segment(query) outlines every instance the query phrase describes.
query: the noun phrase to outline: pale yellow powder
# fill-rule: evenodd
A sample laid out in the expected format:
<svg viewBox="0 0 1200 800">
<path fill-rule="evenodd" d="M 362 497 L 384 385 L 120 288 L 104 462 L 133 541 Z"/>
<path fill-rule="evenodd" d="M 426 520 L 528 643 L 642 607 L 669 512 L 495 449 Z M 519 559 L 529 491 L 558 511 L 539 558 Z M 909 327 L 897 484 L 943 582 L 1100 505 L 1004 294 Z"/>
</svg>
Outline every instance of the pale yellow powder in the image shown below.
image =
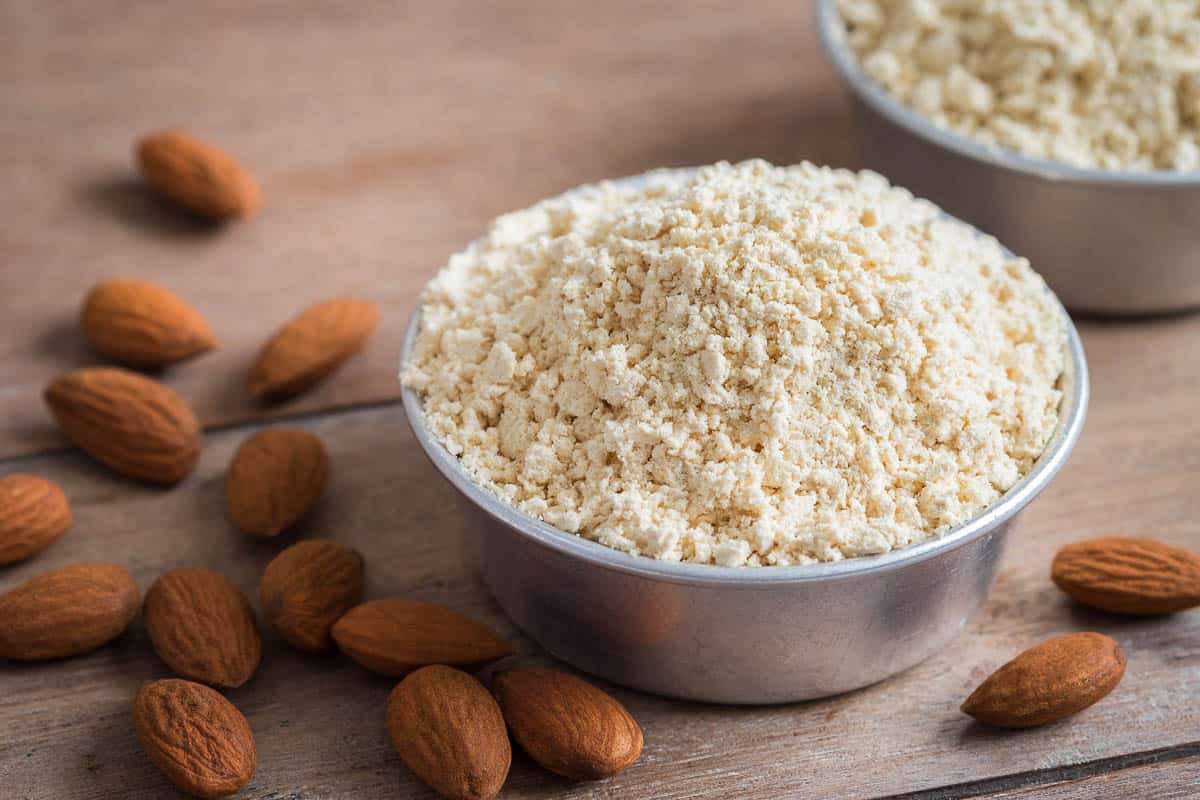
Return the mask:
<svg viewBox="0 0 1200 800">
<path fill-rule="evenodd" d="M 795 564 L 877 553 L 926 539 L 978 513 L 1030 469 L 1056 426 L 1065 349 L 1060 311 L 1051 293 L 1025 261 L 874 174 L 753 162 L 653 175 L 642 185 L 590 185 L 498 219 L 487 235 L 453 258 L 424 292 L 422 329 L 402 380 L 422 397 L 429 427 L 482 485 L 533 516 L 615 548 L 662 559 L 733 565 Z"/>
</svg>

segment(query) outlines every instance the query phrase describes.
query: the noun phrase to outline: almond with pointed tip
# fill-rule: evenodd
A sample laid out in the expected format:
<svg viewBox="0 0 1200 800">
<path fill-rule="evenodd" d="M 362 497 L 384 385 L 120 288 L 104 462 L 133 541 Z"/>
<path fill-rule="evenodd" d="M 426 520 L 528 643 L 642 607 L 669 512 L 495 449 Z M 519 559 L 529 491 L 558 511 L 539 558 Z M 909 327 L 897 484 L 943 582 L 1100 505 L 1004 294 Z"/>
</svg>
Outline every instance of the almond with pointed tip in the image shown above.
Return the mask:
<svg viewBox="0 0 1200 800">
<path fill-rule="evenodd" d="M 145 623 L 154 650 L 171 669 L 181 676 L 222 687 L 240 687 L 253 675 L 261 660 L 261 642 L 251 607 L 242 592 L 223 575 L 204 568 L 179 568 L 163 574 L 147 592 L 143 608 Z"/>
<path fill-rule="evenodd" d="M 114 639 L 124 631 L 137 614 L 140 596 L 136 583 L 125 569 L 112 563 L 82 563 L 67 566 L 35 577 L 0 596 L 0 658 L 19 660 L 37 660 L 61 658 L 87 653 Z"/>
<path fill-rule="evenodd" d="M 1025 651 L 990 675 L 962 704 L 961 710 L 979 721 L 1004 728 L 1027 728 L 1063 719 L 1092 705 L 1110 693 L 1123 677 L 1126 666 L 1126 652 L 1116 641 L 1100 633 L 1084 632 L 1055 637 Z"/>
<path fill-rule="evenodd" d="M 228 511 L 233 522 L 243 532 L 258 536 L 274 536 L 298 522 L 314 505 L 324 488 L 328 471 L 328 456 L 319 437 L 303 429 L 271 428 L 257 432 L 242 443 L 234 455 L 226 475 L 225 490 Z"/>
<path fill-rule="evenodd" d="M 132 279 L 112 279 L 101 282 L 90 290 L 81 313 L 82 330 L 95 350 L 105 356 L 128 366 L 153 369 L 164 367 L 212 350 L 217 344 L 211 328 L 203 316 L 171 291 L 150 282 Z"/>
<path fill-rule="evenodd" d="M 328 649 L 332 645 L 331 630 L 336 621 L 348 610 L 361 602 L 364 589 L 364 560 L 358 552 L 329 539 L 313 539 L 299 542 L 278 554 L 265 569 L 260 590 L 260 600 L 265 619 L 292 646 L 307 652 L 316 652 Z"/>
<path fill-rule="evenodd" d="M 133 718 L 136 735 L 143 749 L 158 769 L 182 791 L 200 798 L 219 798 L 234 794 L 249 782 L 257 766 L 257 753 L 252 731 L 245 717 L 231 702 L 211 688 L 187 680 L 165 679 L 144 683 L 136 694 L 133 703 Z"/>
<path fill-rule="evenodd" d="M 367 669 L 387 676 L 398 677 L 423 666 L 441 664 L 474 670 L 512 654 L 513 648 L 486 625 L 444 607 L 405 599 L 393 598 L 369 601 L 352 609 L 336 622 L 331 635 L 341 651 Z"/>
<path fill-rule="evenodd" d="M 171 200 L 199 215 L 216 220 L 247 217 L 255 213 L 261 205 L 261 195 L 258 185 L 245 169 L 229 154 L 183 131 L 166 130 L 145 137 L 136 145 L 136 155 L 142 174 L 149 184 Z"/>
<path fill-rule="evenodd" d="M 1149 539 L 1125 537 L 1103 537 L 1073 543 L 1064 547 L 1056 554 L 1051 567 L 1051 579 L 1062 591 L 1081 604 L 1109 612 L 1140 616 L 1169 614 L 1200 606 L 1200 554 Z"/>
<path fill-rule="evenodd" d="M 378 323 L 378 309 L 374 303 L 355 299 L 333 299 L 309 307 L 280 328 L 260 351 L 249 375 L 249 389 L 254 396 L 275 399 L 290 398 L 314 386 L 365 345 Z"/>
<path fill-rule="evenodd" d="M 22 474 L 11 474 L 0 478 L 0 564 L 9 564 L 24 560 L 42 551 L 64 534 L 72 524 L 72 513 L 66 496 L 56 484 L 37 476 Z"/>
<path fill-rule="evenodd" d="M 193 470 L 200 454 L 200 426 L 195 414 L 185 400 L 166 386 L 142 375 L 119 368 L 96 367 L 78 369 L 54 380 L 44 392 L 45 401 L 66 436 L 94 458 L 120 474 L 152 484 L 171 485 L 179 482 Z"/>
</svg>

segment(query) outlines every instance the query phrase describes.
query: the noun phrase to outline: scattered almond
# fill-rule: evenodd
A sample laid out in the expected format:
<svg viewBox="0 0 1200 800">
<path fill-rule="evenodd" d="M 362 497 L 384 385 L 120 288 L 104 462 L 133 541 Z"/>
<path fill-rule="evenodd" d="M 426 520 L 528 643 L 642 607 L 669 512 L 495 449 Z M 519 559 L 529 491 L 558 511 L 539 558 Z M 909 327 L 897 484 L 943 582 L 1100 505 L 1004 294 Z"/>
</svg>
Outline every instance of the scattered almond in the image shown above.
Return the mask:
<svg viewBox="0 0 1200 800">
<path fill-rule="evenodd" d="M 72 523 L 72 513 L 66 496 L 57 485 L 40 477 L 23 474 L 12 474 L 0 478 L 0 564 L 9 564 L 24 560 L 42 551 L 66 532 Z"/>
<path fill-rule="evenodd" d="M 348 610 L 361 602 L 364 588 L 364 560 L 357 551 L 329 539 L 313 539 L 300 542 L 284 550 L 269 563 L 264 573 L 260 590 L 260 598 L 264 617 L 285 640 L 298 649 L 309 652 L 315 652 L 327 649 L 332 645 L 331 630 L 335 622 Z"/>
<path fill-rule="evenodd" d="M 363 667 L 384 675 L 397 677 L 423 666 L 441 664 L 473 670 L 512 654 L 514 649 L 489 627 L 449 609 L 423 602 L 395 598 L 370 601 L 349 610 L 333 627 L 332 636 L 340 649 Z"/>
<path fill-rule="evenodd" d="M 1106 611 L 1132 615 L 1154 615 L 1174 613 L 1200 605 L 1200 556 L 1187 550 L 1152 540 L 1126 537 L 1104 537 L 1068 544 L 1055 555 L 1051 570 L 1052 581 L 1063 591 L 1079 603 Z"/>
<path fill-rule="evenodd" d="M 123 369 L 96 367 L 76 370 L 54 380 L 44 392 L 45 401 L 67 437 L 99 461 L 122 475 L 154 484 L 171 485 L 185 478 L 194 468 L 200 454 L 200 428 L 194 413 L 185 400 L 165 386 L 149 378 Z"/>
<path fill-rule="evenodd" d="M 121 634 L 137 614 L 140 596 L 136 583 L 126 570 L 112 563 L 81 563 L 60 568 L 33 578 L 0 596 L 0 657 L 18 660 L 37 660 L 67 657 L 92 651 Z"/>
<path fill-rule="evenodd" d="M 203 685 L 180 679 L 165 679 L 142 684 L 133 701 L 133 717 L 136 733 L 143 749 L 156 767 L 182 791 L 200 798 L 219 798 L 233 794 L 249 782 L 257 766 L 257 752 L 251 728 L 242 713 L 221 694 Z"/>
<path fill-rule="evenodd" d="M 130 279 L 112 279 L 98 284 L 89 293 L 82 308 L 81 320 L 84 333 L 94 348 L 105 356 L 130 366 L 146 368 L 163 367 L 211 350 L 216 346 L 215 337 L 207 321 L 193 308 L 172 292 L 153 283 Z"/>
<path fill-rule="evenodd" d="M 323 490 L 328 472 L 328 460 L 325 448 L 317 436 L 301 429 L 271 428 L 257 432 L 243 442 L 234 455 L 226 475 L 225 490 L 228 509 L 233 522 L 243 532 L 259 536 L 274 536 L 298 521 L 309 511 Z"/>
<path fill-rule="evenodd" d="M 617 774 L 636 761 L 643 749 L 642 729 L 619 701 L 589 683 L 568 673 L 544 667 L 522 667 L 498 673 L 494 678 L 493 689 L 513 737 L 535 762 L 558 775 L 577 781 L 596 780 Z"/>
<path fill-rule="evenodd" d="M 1126 652 L 1116 641 L 1100 633 L 1084 632 L 1055 637 L 1025 651 L 993 673 L 962 703 L 961 710 L 979 721 L 1004 728 L 1026 728 L 1060 720 L 1087 708 L 1111 692 L 1123 677 L 1126 666 Z"/>
<path fill-rule="evenodd" d="M 258 185 L 236 160 L 223 151 L 206 143 L 183 131 L 169 130 L 156 133 L 141 140 L 136 147 L 137 159 L 144 178 L 156 189 L 172 200 L 198 214 L 218 220 L 250 216 L 257 211 L 262 202 Z"/>
<path fill-rule="evenodd" d="M 223 575 L 204 568 L 179 568 L 166 573 L 157 580 L 146 594 L 143 611 L 146 626 L 155 652 L 176 674 L 217 686 L 239 687 L 253 675 L 261 660 L 261 643 L 251 607 L 242 592 Z"/>
<path fill-rule="evenodd" d="M 249 376 L 249 389 L 254 396 L 284 399 L 299 394 L 317 384 L 344 361 L 363 347 L 378 323 L 378 309 L 373 302 L 351 299 L 333 299 L 310 307 L 285 324 L 266 344 L 260 352 Z"/>
<path fill-rule="evenodd" d="M 450 666 L 432 665 L 411 673 L 394 688 L 388 699 L 386 721 L 393 745 L 404 762 L 419 778 L 444 797 L 454 800 L 489 800 L 500 792 L 511 765 L 511 750 L 503 718 L 495 700 L 475 678 Z"/>
</svg>

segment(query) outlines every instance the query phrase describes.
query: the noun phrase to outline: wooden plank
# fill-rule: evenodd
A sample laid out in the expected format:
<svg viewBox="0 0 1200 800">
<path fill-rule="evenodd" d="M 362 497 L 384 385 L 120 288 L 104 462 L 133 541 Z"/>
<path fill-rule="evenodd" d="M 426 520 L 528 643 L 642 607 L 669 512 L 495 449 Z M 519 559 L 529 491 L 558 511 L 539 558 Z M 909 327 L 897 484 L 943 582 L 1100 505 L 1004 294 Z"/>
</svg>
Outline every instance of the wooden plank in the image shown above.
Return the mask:
<svg viewBox="0 0 1200 800">
<path fill-rule="evenodd" d="M 842 165 L 854 160 L 851 125 L 842 91 L 817 46 L 808 7 L 790 0 L 757 3 L 752 12 L 724 2 L 594 3 L 359 2 L 349 7 L 319 2 L 199 3 L 176 0 L 136 6 L 118 1 L 57 3 L 0 0 L 0 183 L 7 189 L 0 197 L 0 457 L 41 452 L 63 445 L 42 407 L 39 391 L 57 373 L 94 360 L 75 330 L 78 305 L 88 287 L 105 276 L 128 275 L 157 280 L 179 292 L 210 318 L 221 341 L 221 350 L 166 375 L 211 426 L 395 398 L 394 365 L 402 329 L 420 286 L 494 216 L 577 184 L 654 168 L 760 156 L 788 164 L 803 158 Z M 369 297 L 383 306 L 383 324 L 365 356 L 347 367 L 340 379 L 285 407 L 255 405 L 243 390 L 245 371 L 262 341 L 277 325 L 310 302 L 340 293 Z M 159 204 L 141 185 L 131 167 L 131 145 L 139 135 L 166 126 L 184 126 L 232 150 L 261 179 L 267 204 L 258 219 L 220 231 L 193 223 Z"/>
<path fill-rule="evenodd" d="M 1146 764 L 1088 777 L 1045 785 L 1036 785 L 987 795 L 988 800 L 1028 800 L 1033 797 L 1039 800 L 1095 800 L 1099 798 L 1152 798 L 1156 800 L 1189 800 L 1200 794 L 1200 757 L 1194 756 Z"/>
<path fill-rule="evenodd" d="M 1069 540 L 1113 531 L 1148 530 L 1178 544 L 1200 547 L 1200 419 L 1194 400 L 1200 393 L 1200 317 L 1131 324 L 1086 323 L 1083 336 L 1092 362 L 1094 397 L 1089 423 L 1073 459 L 1015 529 L 997 586 L 984 610 L 946 651 L 895 679 L 839 698 L 773 708 L 732 708 L 683 703 L 617 690 L 646 729 L 644 757 L 621 777 L 594 785 L 568 786 L 517 757 L 505 798 L 696 798 L 717 796 L 871 798 L 954 786 L 1102 762 L 1133 753 L 1195 747 L 1200 735 L 1200 611 L 1149 621 L 1122 620 L 1072 607 L 1051 585 L 1046 574 L 1053 550 Z M 331 449 L 333 464 L 329 493 L 311 520 L 280 541 L 251 540 L 232 531 L 224 517 L 220 476 L 244 430 L 211 433 L 197 474 L 175 491 L 159 492 L 115 480 L 78 455 L 54 455 L 6 461 L 0 471 L 34 471 L 61 481 L 75 505 L 77 525 L 65 538 L 36 560 L 0 573 L 0 590 L 50 567 L 86 559 L 109 558 L 130 566 L 143 589 L 168 567 L 195 563 L 220 569 L 253 594 L 261 569 L 275 552 L 300 536 L 326 535 L 350 543 L 367 555 L 370 595 L 402 593 L 453 605 L 518 637 L 523 657 L 541 658 L 538 648 L 515 633 L 479 583 L 471 550 L 472 532 L 450 489 L 424 461 L 395 405 L 309 420 Z M 0 665 L 0 781 L 5 798 L 167 797 L 167 786 L 139 752 L 128 717 L 130 696 L 141 680 L 167 674 L 152 655 L 140 624 L 116 644 L 83 658 L 48 665 Z M 263 667 L 249 685 L 229 695 L 247 713 L 257 734 L 262 762 L 245 798 L 430 797 L 392 754 L 381 725 L 389 681 L 373 678 L 338 657 L 303 658 L 269 636 Z M 956 710 L 959 702 L 987 673 L 1018 651 L 1050 635 L 1082 627 L 1117 636 L 1130 652 L 1128 675 L 1114 694 L 1072 721 L 1018 734 L 976 727 Z"/>
</svg>

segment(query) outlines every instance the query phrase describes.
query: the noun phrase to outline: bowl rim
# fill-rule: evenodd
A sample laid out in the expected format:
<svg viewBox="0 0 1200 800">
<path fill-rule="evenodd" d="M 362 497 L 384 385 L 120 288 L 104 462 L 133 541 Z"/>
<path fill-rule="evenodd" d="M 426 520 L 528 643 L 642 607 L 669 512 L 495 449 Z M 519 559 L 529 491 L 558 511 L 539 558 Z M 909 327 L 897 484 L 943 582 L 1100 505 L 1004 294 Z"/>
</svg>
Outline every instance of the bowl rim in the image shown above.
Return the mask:
<svg viewBox="0 0 1200 800">
<path fill-rule="evenodd" d="M 426 425 L 422 402 L 414 391 L 403 384 L 402 375 L 413 350 L 423 309 L 419 302 L 407 323 L 400 357 L 401 397 L 407 421 L 418 443 L 438 471 L 471 503 L 495 520 L 537 544 L 595 567 L 665 582 L 693 585 L 758 587 L 845 579 L 875 572 L 906 567 L 954 549 L 1000 529 L 1045 488 L 1067 460 L 1084 426 L 1090 390 L 1085 354 L 1079 335 L 1066 310 L 1049 287 L 1065 331 L 1065 366 L 1060 380 L 1062 396 L 1056 428 L 1031 470 L 982 512 L 939 536 L 881 554 L 851 557 L 839 561 L 787 566 L 735 567 L 662 560 L 629 554 L 554 527 L 506 503 L 476 482 L 456 457 L 445 448 Z"/>
<path fill-rule="evenodd" d="M 815 6 L 819 39 L 828 58 L 856 96 L 875 111 L 910 133 L 957 154 L 1008 171 L 1020 173 L 1044 180 L 1085 185 L 1136 188 L 1155 187 L 1200 188 L 1200 170 L 1179 171 L 1167 170 L 1114 170 L 1077 167 L 1063 162 L 1026 156 L 1005 148 L 988 146 L 956 132 L 940 127 L 903 103 L 889 91 L 867 76 L 845 39 L 845 30 L 836 0 L 818 0 Z"/>
</svg>

